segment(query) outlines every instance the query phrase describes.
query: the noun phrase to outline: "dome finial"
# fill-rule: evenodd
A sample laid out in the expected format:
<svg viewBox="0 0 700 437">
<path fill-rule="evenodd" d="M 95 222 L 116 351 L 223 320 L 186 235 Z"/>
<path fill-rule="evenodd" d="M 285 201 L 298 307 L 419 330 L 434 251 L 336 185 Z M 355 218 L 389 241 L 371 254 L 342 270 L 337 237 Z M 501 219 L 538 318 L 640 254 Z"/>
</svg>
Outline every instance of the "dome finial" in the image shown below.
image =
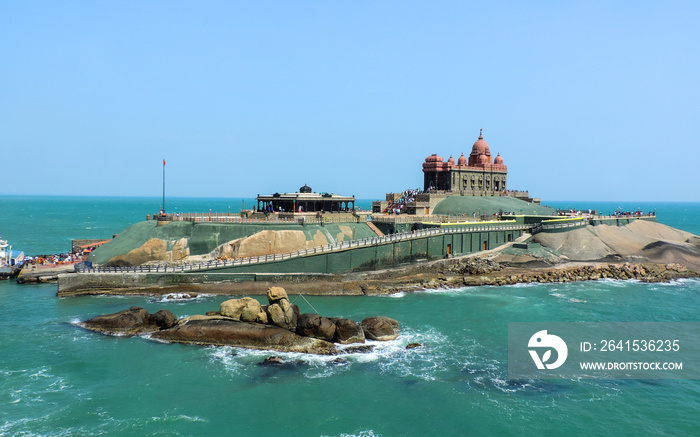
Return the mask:
<svg viewBox="0 0 700 437">
<path fill-rule="evenodd" d="M 483 139 L 483 135 L 482 133 L 483 129 L 480 129 L 480 132 L 479 139 Z"/>
</svg>

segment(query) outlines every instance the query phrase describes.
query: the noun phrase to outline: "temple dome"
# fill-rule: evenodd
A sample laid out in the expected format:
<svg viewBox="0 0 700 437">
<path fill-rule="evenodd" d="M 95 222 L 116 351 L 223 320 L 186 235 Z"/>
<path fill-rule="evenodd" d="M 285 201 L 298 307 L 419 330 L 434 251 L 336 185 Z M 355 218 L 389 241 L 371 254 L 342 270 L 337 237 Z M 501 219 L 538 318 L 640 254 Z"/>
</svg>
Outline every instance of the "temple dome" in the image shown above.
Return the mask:
<svg viewBox="0 0 700 437">
<path fill-rule="evenodd" d="M 312 193 L 312 189 L 306 184 L 298 190 L 300 191 L 298 192 L 303 193 Z"/>
<path fill-rule="evenodd" d="M 455 161 L 453 157 L 451 155 L 447 162 L 450 165 L 455 165 Z"/>
<path fill-rule="evenodd" d="M 494 161 L 494 164 L 499 165 L 503 165 L 503 158 L 498 154 Z"/>
<path fill-rule="evenodd" d="M 472 155 L 490 155 L 490 152 L 488 143 L 484 140 L 482 135 L 480 134 L 477 141 L 473 144 L 472 153 Z"/>
<path fill-rule="evenodd" d="M 462 154 L 458 160 L 458 165 L 461 166 L 466 166 L 467 164 L 467 159 L 464 155 L 462 152 Z"/>
<path fill-rule="evenodd" d="M 433 154 L 431 155 L 425 159 L 425 162 L 438 162 L 442 163 L 443 162 L 443 158 L 440 156 L 436 154 Z"/>
<path fill-rule="evenodd" d="M 479 161 L 478 159 L 479 164 L 488 164 L 489 162 L 489 158 L 487 155 L 483 154 L 479 156 Z"/>
</svg>

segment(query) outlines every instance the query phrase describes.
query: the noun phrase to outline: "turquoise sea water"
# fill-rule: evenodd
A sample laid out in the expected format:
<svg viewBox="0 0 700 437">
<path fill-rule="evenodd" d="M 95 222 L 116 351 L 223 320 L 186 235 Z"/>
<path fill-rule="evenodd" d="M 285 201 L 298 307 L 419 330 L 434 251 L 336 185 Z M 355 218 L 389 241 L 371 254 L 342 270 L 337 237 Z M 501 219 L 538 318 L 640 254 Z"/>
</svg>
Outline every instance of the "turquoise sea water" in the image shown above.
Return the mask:
<svg viewBox="0 0 700 437">
<path fill-rule="evenodd" d="M 56 297 L 56 285 L 18 285 L 7 280 L 0 283 L 0 435 L 279 435 L 302 436 L 583 435 L 700 435 L 700 380 L 565 380 L 511 381 L 507 375 L 507 327 L 509 322 L 552 321 L 700 321 L 700 280 L 686 280 L 665 284 L 607 281 L 433 290 L 383 297 L 306 297 L 321 314 L 361 319 L 373 315 L 387 315 L 400 321 L 403 333 L 396 341 L 380 344 L 373 354 L 348 354 L 343 362 L 306 355 L 280 353 L 294 364 L 271 368 L 257 365 L 271 353 L 222 347 L 205 347 L 163 344 L 141 337 L 108 337 L 75 327 L 76 321 L 138 305 L 152 311 L 167 307 L 180 317 L 216 309 L 226 297 L 204 296 L 186 302 L 144 297 Z M 159 209 L 160 199 L 0 197 L 0 231 L 15 247 L 29 254 L 67 252 L 72 238 L 106 238 Z M 636 204 L 622 205 L 625 210 L 656 210 L 661 222 L 700 234 L 700 204 Z M 174 199 L 172 211 L 226 211 L 228 206 L 240 208 L 241 199 Z M 554 207 L 614 209 L 621 205 L 564 202 Z M 422 343 L 422 348 L 405 350 L 406 343 Z M 312 311 L 302 299 L 297 300 L 303 311 Z"/>
</svg>

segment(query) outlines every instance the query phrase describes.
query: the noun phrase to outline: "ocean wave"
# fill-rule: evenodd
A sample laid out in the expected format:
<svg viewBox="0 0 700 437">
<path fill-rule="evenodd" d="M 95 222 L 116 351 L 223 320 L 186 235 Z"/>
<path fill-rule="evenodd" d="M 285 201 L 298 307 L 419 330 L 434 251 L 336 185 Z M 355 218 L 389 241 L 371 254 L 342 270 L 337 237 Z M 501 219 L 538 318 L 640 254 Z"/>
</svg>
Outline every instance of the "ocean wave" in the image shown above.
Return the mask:
<svg viewBox="0 0 700 437">
<path fill-rule="evenodd" d="M 206 301 L 216 296 L 209 294 L 202 293 L 200 294 L 192 294 L 184 292 L 185 293 L 170 293 L 159 296 L 154 297 L 148 300 L 149 303 L 176 303 L 180 302 L 185 303 L 189 303 L 199 301 Z"/>
<path fill-rule="evenodd" d="M 168 414 L 167 412 L 162 416 L 151 416 L 151 422 L 159 423 L 160 422 L 175 422 L 179 421 L 192 422 L 208 422 L 208 419 L 202 418 L 197 416 L 193 416 L 182 414 Z"/>
<path fill-rule="evenodd" d="M 421 289 L 414 292 L 414 293 L 419 294 L 432 294 L 451 297 L 454 296 L 463 296 L 469 294 L 476 293 L 480 293 L 484 290 L 480 287 L 460 287 L 458 288 L 448 288 L 426 289 Z"/>
<path fill-rule="evenodd" d="M 629 283 L 639 283 L 640 281 L 635 279 L 627 280 L 608 278 L 602 278 L 595 281 L 601 283 L 615 287 L 624 287 Z"/>
<path fill-rule="evenodd" d="M 557 298 L 566 300 L 573 303 L 587 303 L 588 301 L 571 297 L 568 296 L 562 293 L 555 292 L 551 292 L 550 295 Z"/>
<path fill-rule="evenodd" d="M 506 287 L 519 288 L 527 288 L 538 287 L 546 285 L 546 283 L 530 282 L 522 282 L 520 283 L 513 284 L 509 285 L 504 286 Z"/>
<path fill-rule="evenodd" d="M 380 372 L 393 373 L 402 376 L 413 376 L 426 380 L 435 380 L 435 372 L 443 369 L 442 363 L 446 357 L 442 355 L 435 357 L 431 345 L 448 342 L 443 334 L 433 330 L 423 332 L 406 329 L 397 339 L 389 341 L 380 341 L 368 340 L 363 344 L 336 345 L 339 353 L 335 355 L 319 355 L 294 352 L 284 352 L 250 349 L 227 346 L 213 346 L 207 348 L 212 361 L 220 364 L 231 374 L 246 374 L 251 366 L 258 365 L 271 356 L 281 357 L 280 369 L 295 370 L 310 379 L 325 378 L 350 369 L 356 366 L 377 365 Z M 421 343 L 420 347 L 408 349 L 405 347 L 411 343 Z M 366 347 L 370 350 L 355 350 L 359 347 Z"/>
<path fill-rule="evenodd" d="M 656 286 L 667 287 L 676 287 L 686 285 L 695 285 L 700 283 L 700 278 L 678 278 L 680 279 L 676 279 L 666 282 L 662 282 L 654 283 L 652 284 Z"/>
<path fill-rule="evenodd" d="M 342 433 L 336 436 L 338 437 L 377 437 L 381 436 L 379 434 L 375 434 L 373 430 L 363 430 L 356 433 L 355 433 L 350 434 Z M 332 437 L 332 436 L 324 434 L 322 434 L 321 437 Z"/>
</svg>

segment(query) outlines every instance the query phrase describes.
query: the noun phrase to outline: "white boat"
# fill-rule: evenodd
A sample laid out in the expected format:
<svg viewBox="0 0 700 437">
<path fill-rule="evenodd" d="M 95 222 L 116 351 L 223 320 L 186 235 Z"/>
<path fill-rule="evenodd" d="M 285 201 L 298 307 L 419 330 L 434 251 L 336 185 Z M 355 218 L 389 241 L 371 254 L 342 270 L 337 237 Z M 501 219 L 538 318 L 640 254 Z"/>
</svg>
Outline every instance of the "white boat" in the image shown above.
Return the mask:
<svg viewBox="0 0 700 437">
<path fill-rule="evenodd" d="M 0 277 L 3 278 L 12 276 L 13 272 L 20 267 L 24 259 L 24 253 L 20 251 L 12 251 L 12 247 L 7 240 L 0 239 Z"/>
</svg>

